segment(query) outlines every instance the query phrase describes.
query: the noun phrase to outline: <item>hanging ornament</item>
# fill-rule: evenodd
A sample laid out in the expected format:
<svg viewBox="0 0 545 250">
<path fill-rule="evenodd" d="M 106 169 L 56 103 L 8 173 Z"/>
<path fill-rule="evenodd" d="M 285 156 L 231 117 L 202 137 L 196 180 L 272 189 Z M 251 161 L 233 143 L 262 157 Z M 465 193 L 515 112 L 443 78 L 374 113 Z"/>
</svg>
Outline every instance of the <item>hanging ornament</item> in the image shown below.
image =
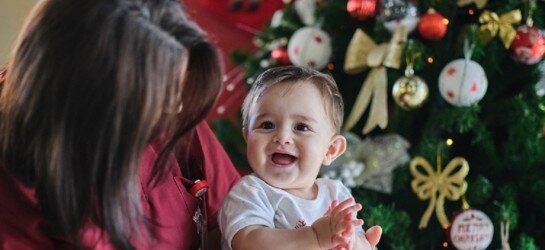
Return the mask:
<svg viewBox="0 0 545 250">
<path fill-rule="evenodd" d="M 294 3 L 294 7 L 300 19 L 303 23 L 304 24 L 308 26 L 314 24 L 316 19 L 315 20 L 316 3 L 317 5 L 316 0 L 296 0 Z"/>
<path fill-rule="evenodd" d="M 357 19 L 362 21 L 374 16 L 375 11 L 377 6 L 377 0 L 348 0 L 347 5 L 347 10 L 350 14 L 353 17 L 357 18 Z"/>
<path fill-rule="evenodd" d="M 526 21 L 526 25 L 523 25 L 517 28 L 516 35 L 510 49 L 512 57 L 516 62 L 530 65 L 534 64 L 538 62 L 542 59 L 545 54 L 545 37 L 543 33 L 537 28 L 533 26 L 533 14 L 536 8 L 536 0 L 529 0 L 528 3 L 528 16 Z"/>
<path fill-rule="evenodd" d="M 430 202 L 420 221 L 419 228 L 426 228 L 434 208 L 438 219 L 443 227 L 447 227 L 449 223 L 446 217 L 444 209 L 444 202 L 445 198 L 452 200 L 458 200 L 465 192 L 467 188 L 467 182 L 463 179 L 468 175 L 469 167 L 467 161 L 461 157 L 457 157 L 450 161 L 445 168 L 445 172 L 441 170 L 440 164 L 435 172 L 428 161 L 422 157 L 418 156 L 411 161 L 410 168 L 411 172 L 414 177 L 411 186 L 413 190 L 421 200 L 425 200 L 430 199 Z"/>
<path fill-rule="evenodd" d="M 295 32 L 289 40 L 288 45 L 288 55 L 292 64 L 300 66 L 308 66 L 320 70 L 325 67 L 329 60 L 332 52 L 330 36 L 319 28 L 311 27 L 303 27 Z"/>
<path fill-rule="evenodd" d="M 416 156 L 410 163 L 410 171 L 414 178 L 411 183 L 412 190 L 415 192 L 420 200 L 430 200 L 429 204 L 419 223 L 419 228 L 426 228 L 433 211 L 435 210 L 437 218 L 443 228 L 447 228 L 449 223 L 444 210 L 444 204 L 445 198 L 452 200 L 457 200 L 467 191 L 467 183 L 464 178 L 466 177 L 469 171 L 469 166 L 466 160 L 460 156 L 453 159 L 448 163 L 443 172 L 441 164 L 440 146 L 438 147 L 436 159 L 438 168 L 434 170 L 429 162 L 424 158 L 420 156 Z"/>
<path fill-rule="evenodd" d="M 421 78 L 415 75 L 411 62 L 407 64 L 407 67 L 405 71 L 405 76 L 401 77 L 395 82 L 393 86 L 392 93 L 393 98 L 397 105 L 406 110 L 414 109 L 420 107 L 428 97 L 428 87 L 425 81 Z"/>
<path fill-rule="evenodd" d="M 537 27 L 523 25 L 517 28 L 516 36 L 511 45 L 510 49 L 512 57 L 516 62 L 532 65 L 538 62 L 542 59 L 545 54 L 545 37 L 541 31 Z"/>
<path fill-rule="evenodd" d="M 475 3 L 476 7 L 479 9 L 481 9 L 485 7 L 487 3 L 487 0 L 458 0 L 457 5 L 462 7 L 463 6 L 470 5 L 471 3 Z"/>
<path fill-rule="evenodd" d="M 445 35 L 447 31 L 447 26 L 449 22 L 446 18 L 439 13 L 435 12 L 436 11 L 430 8 L 426 14 L 422 16 L 418 25 L 418 29 L 420 33 L 425 39 L 432 40 L 438 40 L 442 39 Z"/>
<path fill-rule="evenodd" d="M 383 129 L 387 126 L 388 122 L 387 103 L 387 76 L 386 67 L 398 69 L 401 63 L 401 55 L 403 51 L 404 44 L 407 39 L 407 34 L 404 27 L 400 26 L 393 35 L 390 42 L 378 45 L 366 34 L 361 29 L 357 29 L 349 44 L 345 58 L 344 71 L 348 74 L 356 74 L 361 72 L 367 68 L 371 68 L 365 81 L 362 86 L 350 113 L 344 125 L 343 130 L 348 131 L 357 123 L 371 102 L 369 115 L 365 124 L 362 130 L 362 134 L 367 134 L 377 126 Z"/>
<path fill-rule="evenodd" d="M 342 134 L 346 137 L 348 143 L 346 152 L 334 161 L 331 165 L 321 169 L 321 176 L 325 178 L 341 180 L 349 188 L 360 187 L 389 194 L 393 192 L 394 169 L 401 167 L 410 160 L 408 149 L 410 145 L 402 136 L 395 134 L 388 134 L 371 137 L 367 137 L 363 140 L 357 135 L 353 133 L 347 132 Z"/>
<path fill-rule="evenodd" d="M 441 95 L 446 101 L 455 106 L 460 107 L 466 107 L 478 102 L 484 97 L 487 89 L 487 78 L 483 68 L 476 62 L 470 59 L 472 49 L 467 44 L 467 39 L 464 45 L 465 55 L 465 59 L 457 59 L 447 64 L 443 69 L 440 74 L 438 82 Z"/>
<path fill-rule="evenodd" d="M 271 58 L 274 59 L 278 66 L 279 65 L 287 65 L 291 64 L 290 61 L 287 48 L 283 46 L 279 46 L 271 51 Z"/>
<path fill-rule="evenodd" d="M 487 10 L 483 11 L 483 12 L 479 18 L 480 25 L 481 40 L 486 44 L 499 33 L 499 36 L 507 50 L 509 48 L 516 35 L 516 31 L 512 25 L 517 24 L 521 21 L 521 11 L 517 9 L 506 13 L 499 16 L 495 13 Z"/>
<path fill-rule="evenodd" d="M 401 26 L 405 27 L 407 33 L 411 33 L 415 29 L 417 25 L 419 20 L 418 11 L 416 4 L 411 0 L 381 0 L 381 7 L 377 17 L 379 21 L 383 22 L 384 27 L 388 30 L 393 33 L 397 28 Z"/>
<path fill-rule="evenodd" d="M 456 249 L 461 250 L 482 250 L 487 249 L 491 242 L 494 234 L 494 229 L 493 224 L 489 217 L 483 212 L 474 208 L 470 208 L 462 211 L 454 216 L 448 232 L 449 232 L 450 240 Z"/>
</svg>

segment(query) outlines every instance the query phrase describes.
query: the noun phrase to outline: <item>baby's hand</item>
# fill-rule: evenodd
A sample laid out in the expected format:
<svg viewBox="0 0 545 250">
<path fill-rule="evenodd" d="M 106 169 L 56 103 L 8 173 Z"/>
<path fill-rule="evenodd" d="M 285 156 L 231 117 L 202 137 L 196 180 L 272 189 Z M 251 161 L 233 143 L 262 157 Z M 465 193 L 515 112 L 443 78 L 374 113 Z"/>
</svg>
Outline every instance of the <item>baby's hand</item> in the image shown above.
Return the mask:
<svg viewBox="0 0 545 250">
<path fill-rule="evenodd" d="M 382 228 L 379 226 L 373 226 L 367 230 L 364 236 L 365 239 L 363 240 L 367 240 L 372 248 L 374 250 L 379 241 L 381 237 L 382 233 Z"/>
<path fill-rule="evenodd" d="M 354 233 L 353 229 L 354 227 L 363 225 L 363 221 L 359 219 L 354 219 L 353 215 L 362 209 L 361 204 L 354 202 L 353 198 L 350 198 L 338 204 L 335 200 L 324 216 L 312 224 L 312 227 L 317 237 L 319 245 L 321 249 L 342 248 L 351 249 L 351 239 Z"/>
</svg>

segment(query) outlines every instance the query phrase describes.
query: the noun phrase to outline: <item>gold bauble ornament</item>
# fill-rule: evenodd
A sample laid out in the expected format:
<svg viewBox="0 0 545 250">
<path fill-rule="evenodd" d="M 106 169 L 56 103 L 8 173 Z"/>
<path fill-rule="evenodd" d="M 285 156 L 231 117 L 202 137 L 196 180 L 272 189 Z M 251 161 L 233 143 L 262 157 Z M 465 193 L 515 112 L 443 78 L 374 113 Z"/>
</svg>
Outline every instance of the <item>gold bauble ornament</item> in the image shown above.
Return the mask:
<svg viewBox="0 0 545 250">
<path fill-rule="evenodd" d="M 394 83 L 392 91 L 392 95 L 397 105 L 406 110 L 414 109 L 420 107 L 424 103 L 428 96 L 428 87 L 425 81 L 421 78 L 415 75 L 412 67 L 408 66 L 405 72 L 405 76 L 401 77 Z"/>
</svg>

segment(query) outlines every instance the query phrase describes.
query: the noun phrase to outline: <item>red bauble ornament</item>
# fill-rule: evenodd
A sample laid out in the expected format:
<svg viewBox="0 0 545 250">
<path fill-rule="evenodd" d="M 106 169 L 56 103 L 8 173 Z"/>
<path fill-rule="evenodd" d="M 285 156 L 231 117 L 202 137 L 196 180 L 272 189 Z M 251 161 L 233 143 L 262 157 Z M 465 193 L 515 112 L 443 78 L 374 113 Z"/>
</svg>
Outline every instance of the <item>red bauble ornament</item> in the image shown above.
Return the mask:
<svg viewBox="0 0 545 250">
<path fill-rule="evenodd" d="M 291 64 L 288 53 L 287 48 L 283 46 L 281 46 L 276 48 L 271 51 L 271 58 L 275 60 L 276 61 L 278 65 L 287 65 Z"/>
<path fill-rule="evenodd" d="M 374 16 L 377 4 L 377 0 L 349 0 L 347 3 L 347 10 L 351 15 L 352 16 L 362 21 L 371 17 Z"/>
<path fill-rule="evenodd" d="M 517 62 L 527 64 L 534 64 L 538 62 L 542 59 L 545 54 L 545 38 L 542 32 L 538 28 L 531 26 L 524 25 L 517 28 L 517 34 L 510 47 L 510 49 L 513 59 Z"/>
<path fill-rule="evenodd" d="M 433 10 L 429 10 L 426 14 L 422 16 L 418 25 L 419 32 L 425 39 L 432 40 L 438 40 L 444 37 L 447 31 L 448 19 Z"/>
</svg>

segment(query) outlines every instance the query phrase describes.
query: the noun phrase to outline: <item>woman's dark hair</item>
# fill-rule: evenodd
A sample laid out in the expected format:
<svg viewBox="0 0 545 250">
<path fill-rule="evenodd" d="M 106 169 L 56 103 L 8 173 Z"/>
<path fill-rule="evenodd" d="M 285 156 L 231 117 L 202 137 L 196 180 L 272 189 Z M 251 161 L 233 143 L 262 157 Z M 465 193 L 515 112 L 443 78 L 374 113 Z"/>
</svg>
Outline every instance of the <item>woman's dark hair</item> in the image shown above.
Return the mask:
<svg viewBox="0 0 545 250">
<path fill-rule="evenodd" d="M 218 54 L 195 25 L 188 21 L 179 3 L 171 0 L 102 0 L 86 1 L 64 0 L 41 0 L 28 18 L 7 66 L 7 75 L 0 94 L 0 156 L 7 169 L 22 182 L 34 187 L 48 232 L 53 236 L 66 237 L 81 246 L 79 231 L 90 221 L 103 228 L 116 248 L 125 249 L 133 248 L 128 239 L 142 235 L 143 219 L 140 202 L 139 161 L 144 148 L 158 135 L 168 138 L 158 160 L 164 163 L 167 155 L 181 138 L 199 122 L 211 108 L 221 85 L 221 71 Z M 180 92 L 184 104 L 182 114 L 172 114 L 173 108 L 179 106 Z M 165 164 L 157 164 L 153 171 L 159 175 L 166 172 Z M 186 76 L 182 75 L 184 58 L 189 56 Z M 185 76 L 187 80 L 182 92 L 182 81 Z"/>
</svg>

